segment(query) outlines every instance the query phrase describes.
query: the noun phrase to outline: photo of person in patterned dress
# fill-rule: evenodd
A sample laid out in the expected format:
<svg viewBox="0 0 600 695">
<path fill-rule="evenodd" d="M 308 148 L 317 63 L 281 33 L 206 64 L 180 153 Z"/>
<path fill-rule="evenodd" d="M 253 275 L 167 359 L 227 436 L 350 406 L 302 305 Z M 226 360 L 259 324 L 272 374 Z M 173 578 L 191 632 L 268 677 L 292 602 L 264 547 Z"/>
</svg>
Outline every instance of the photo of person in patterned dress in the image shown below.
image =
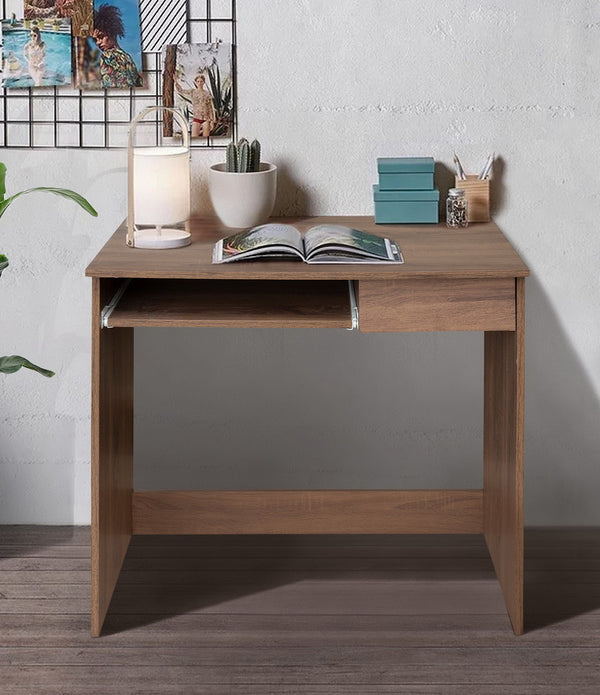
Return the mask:
<svg viewBox="0 0 600 695">
<path fill-rule="evenodd" d="M 102 88 L 125 88 L 142 86 L 142 76 L 132 56 L 119 45 L 118 39 L 125 36 L 125 32 L 121 9 L 113 4 L 102 4 L 94 12 L 94 30 L 92 36 L 101 52 L 99 59 L 99 68 Z"/>
<path fill-rule="evenodd" d="M 212 94 L 206 89 L 205 85 L 206 77 L 200 72 L 194 80 L 194 89 L 183 89 L 176 78 L 175 85 L 178 94 L 188 98 L 192 104 L 193 117 L 191 129 L 191 137 L 209 137 L 216 124 L 216 118 Z"/>
</svg>

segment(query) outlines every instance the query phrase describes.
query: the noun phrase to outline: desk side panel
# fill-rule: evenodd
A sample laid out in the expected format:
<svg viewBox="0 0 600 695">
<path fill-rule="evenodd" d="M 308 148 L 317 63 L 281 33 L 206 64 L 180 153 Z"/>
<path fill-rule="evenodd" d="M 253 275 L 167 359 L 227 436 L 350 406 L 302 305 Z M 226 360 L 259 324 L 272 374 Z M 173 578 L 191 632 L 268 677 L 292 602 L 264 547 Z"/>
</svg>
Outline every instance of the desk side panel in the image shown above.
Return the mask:
<svg viewBox="0 0 600 695">
<path fill-rule="evenodd" d="M 484 535 L 504 596 L 515 634 L 522 634 L 524 630 L 523 601 L 524 546 L 523 493 L 524 465 L 524 277 L 515 280 L 515 301 L 517 312 L 516 331 L 486 332 L 485 337 L 484 393 Z"/>
<path fill-rule="evenodd" d="M 131 497 L 133 485 L 133 329 L 100 329 L 100 311 L 108 302 L 118 287 L 118 281 L 94 278 L 92 306 L 92 586 L 92 615 L 91 628 L 92 636 L 99 635 L 132 533 Z"/>
</svg>

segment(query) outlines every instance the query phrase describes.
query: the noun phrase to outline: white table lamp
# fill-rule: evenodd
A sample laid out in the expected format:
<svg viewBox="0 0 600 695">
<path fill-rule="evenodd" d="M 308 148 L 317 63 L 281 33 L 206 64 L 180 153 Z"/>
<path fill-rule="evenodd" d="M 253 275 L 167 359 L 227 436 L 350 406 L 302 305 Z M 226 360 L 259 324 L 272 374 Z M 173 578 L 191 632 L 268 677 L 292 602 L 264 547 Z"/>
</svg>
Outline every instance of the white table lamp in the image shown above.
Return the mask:
<svg viewBox="0 0 600 695">
<path fill-rule="evenodd" d="M 190 152 L 188 126 L 180 111 L 168 107 L 152 106 L 145 109 L 131 121 L 128 144 L 128 201 L 127 246 L 151 249 L 177 248 L 190 244 L 191 237 L 187 227 L 190 214 Z M 135 126 L 147 115 L 156 111 L 171 111 L 181 127 L 183 138 L 183 145 L 146 147 L 134 147 Z M 183 223 L 186 229 L 176 228 Z"/>
</svg>

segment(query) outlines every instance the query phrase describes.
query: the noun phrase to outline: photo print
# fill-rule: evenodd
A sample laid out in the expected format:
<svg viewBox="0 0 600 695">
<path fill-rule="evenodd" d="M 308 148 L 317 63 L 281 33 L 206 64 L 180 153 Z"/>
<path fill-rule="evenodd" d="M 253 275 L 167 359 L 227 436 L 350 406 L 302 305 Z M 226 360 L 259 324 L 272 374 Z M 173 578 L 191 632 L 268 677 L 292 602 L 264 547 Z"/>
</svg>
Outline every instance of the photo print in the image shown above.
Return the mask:
<svg viewBox="0 0 600 695">
<path fill-rule="evenodd" d="M 48 17 L 44 19 L 18 20 L 14 18 L 2 21 L 2 36 L 3 40 L 2 53 L 3 63 L 2 86 L 6 88 L 24 88 L 71 85 L 71 19 L 63 17 Z"/>
<path fill-rule="evenodd" d="M 232 54 L 231 45 L 219 42 L 207 44 L 192 44 L 168 45 L 164 47 L 162 52 L 163 70 L 163 105 L 174 107 L 180 110 L 188 122 L 192 138 L 221 137 L 229 137 L 232 129 L 233 103 Z M 179 126 L 174 122 L 170 113 L 165 111 L 163 123 L 163 135 L 169 137 L 180 134 Z"/>
<path fill-rule="evenodd" d="M 93 26 L 93 0 L 24 0 L 24 15 L 25 19 L 45 20 L 49 17 L 62 17 L 71 19 L 72 36 L 76 37 L 80 36 L 83 37 L 87 36 L 91 33 Z"/>
<path fill-rule="evenodd" d="M 121 88 L 126 89 L 143 86 L 142 60 L 139 6 L 137 0 L 94 0 L 93 27 L 90 37 L 78 37 L 75 42 L 76 60 L 76 86 L 80 89 L 98 89 Z"/>
</svg>

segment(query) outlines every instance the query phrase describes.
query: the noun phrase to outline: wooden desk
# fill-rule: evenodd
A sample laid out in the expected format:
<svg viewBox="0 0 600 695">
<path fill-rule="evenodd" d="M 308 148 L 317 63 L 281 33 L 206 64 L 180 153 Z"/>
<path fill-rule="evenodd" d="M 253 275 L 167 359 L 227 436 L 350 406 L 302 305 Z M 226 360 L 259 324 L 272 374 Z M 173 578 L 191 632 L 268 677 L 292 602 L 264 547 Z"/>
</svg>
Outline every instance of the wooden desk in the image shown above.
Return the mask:
<svg viewBox="0 0 600 695">
<path fill-rule="evenodd" d="M 369 217 L 288 219 L 302 229 L 326 220 L 384 234 L 397 240 L 406 258 L 403 266 L 348 265 L 312 266 L 298 262 L 276 261 L 211 265 L 212 244 L 229 232 L 212 218 L 194 220 L 191 247 L 165 251 L 126 248 L 124 227 L 117 231 L 89 266 L 85 274 L 93 278 L 92 313 L 92 635 L 99 635 L 132 534 L 349 533 L 483 533 L 500 583 L 515 634 L 523 633 L 523 484 L 524 282 L 528 269 L 494 223 L 475 224 L 465 230 L 450 231 L 443 226 L 376 226 Z M 447 490 L 133 491 L 133 328 L 139 326 L 262 326 L 353 327 L 351 286 L 357 299 L 360 331 L 375 332 L 468 330 L 485 332 L 483 490 Z M 126 289 L 102 328 L 101 316 L 126 280 L 131 279 Z"/>
</svg>

